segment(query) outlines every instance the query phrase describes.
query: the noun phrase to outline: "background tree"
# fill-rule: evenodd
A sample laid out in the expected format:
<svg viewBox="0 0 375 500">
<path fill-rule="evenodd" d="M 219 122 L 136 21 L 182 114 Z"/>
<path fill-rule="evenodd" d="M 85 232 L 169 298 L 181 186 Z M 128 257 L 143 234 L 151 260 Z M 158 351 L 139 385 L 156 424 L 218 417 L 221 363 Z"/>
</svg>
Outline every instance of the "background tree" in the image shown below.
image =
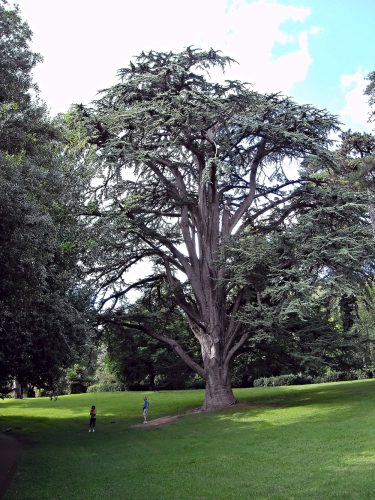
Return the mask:
<svg viewBox="0 0 375 500">
<path fill-rule="evenodd" d="M 194 385 L 199 385 L 199 381 L 194 382 L 194 373 L 177 354 L 179 348 L 183 348 L 195 362 L 199 362 L 199 343 L 189 335 L 188 325 L 179 307 L 174 303 L 173 298 L 164 287 L 150 285 L 144 292 L 142 297 L 123 311 L 119 310 L 115 315 L 110 315 L 111 322 L 105 322 L 102 338 L 106 345 L 112 371 L 126 387 L 147 386 L 153 389 L 157 387 L 180 389 Z M 178 341 L 177 353 L 173 351 L 173 345 L 167 345 L 160 340 L 166 335 Z"/>
<path fill-rule="evenodd" d="M 64 368 L 75 358 L 77 349 L 84 343 L 86 324 L 83 312 L 87 304 L 77 285 L 79 279 L 77 263 L 81 229 L 78 224 L 78 219 L 72 216 L 79 184 L 72 169 L 64 158 L 64 146 L 59 128 L 50 122 L 44 106 L 35 96 L 36 88 L 32 85 L 31 70 L 41 58 L 29 49 L 31 33 L 28 27 L 20 18 L 17 8 L 11 9 L 1 0 L 0 5 L 0 238 L 0 304 L 2 312 L 0 322 L 0 381 L 3 386 L 12 378 L 17 377 L 21 383 L 51 386 Z"/>
<path fill-rule="evenodd" d="M 350 130 L 341 134 L 341 144 L 338 152 L 340 156 L 339 167 L 330 172 L 339 182 L 350 187 L 352 189 L 359 191 L 366 191 L 368 198 L 368 210 L 371 222 L 373 233 L 375 238 L 375 178 L 374 174 L 375 170 L 375 138 L 372 134 L 353 132 Z"/>
<path fill-rule="evenodd" d="M 294 224 L 274 232 L 263 231 L 251 232 L 230 249 L 232 270 L 240 288 L 247 284 L 247 302 L 240 316 L 243 327 L 249 330 L 249 342 L 252 356 L 249 362 L 261 369 L 270 371 L 264 375 L 302 372 L 316 376 L 328 368 L 345 371 L 364 366 L 363 357 L 369 346 L 369 340 L 360 335 L 358 319 L 358 303 L 371 304 L 371 289 L 373 281 L 375 247 L 369 222 L 367 192 L 352 190 L 333 179 L 318 173 L 321 182 L 319 186 L 312 184 L 306 190 L 300 212 L 295 214 Z M 249 357 L 245 344 L 243 357 Z"/>
<path fill-rule="evenodd" d="M 197 363 L 182 348 L 178 351 L 187 364 L 206 380 L 205 409 L 234 404 L 230 381 L 230 362 L 249 337 L 237 320 L 237 314 L 245 299 L 245 289 L 233 286 L 230 270 L 221 257 L 222 250 L 230 240 L 240 238 L 246 228 L 269 225 L 277 228 L 286 218 L 292 221 L 307 180 L 295 173 L 289 178 L 284 170 L 289 163 L 298 164 L 311 155 L 328 159 L 329 133 L 337 127 L 336 119 L 329 114 L 306 105 L 301 106 L 278 94 L 261 95 L 238 81 L 214 82 L 207 76 L 211 68 L 224 68 L 232 61 L 213 50 L 207 52 L 190 48 L 180 53 L 144 53 L 119 73 L 120 83 L 105 91 L 92 109 L 79 107 L 76 111 L 87 128 L 90 164 L 95 166 L 98 179 L 91 197 L 92 216 L 90 222 L 96 244 L 91 248 L 87 267 L 99 292 L 98 299 L 103 305 L 115 307 L 131 289 L 140 288 L 146 283 L 160 281 L 167 284 L 180 308 L 184 311 L 192 333 L 201 345 L 202 363 Z M 130 283 L 127 274 L 129 268 L 149 258 L 154 266 L 154 273 Z M 162 341 L 176 347 L 176 340 L 165 335 Z"/>
<path fill-rule="evenodd" d="M 375 113 L 374 107 L 375 109 L 375 71 L 373 71 L 368 74 L 367 78 L 368 82 L 367 86 L 365 90 L 365 95 L 367 95 L 370 108 L 369 120 L 371 123 L 374 119 Z"/>
</svg>

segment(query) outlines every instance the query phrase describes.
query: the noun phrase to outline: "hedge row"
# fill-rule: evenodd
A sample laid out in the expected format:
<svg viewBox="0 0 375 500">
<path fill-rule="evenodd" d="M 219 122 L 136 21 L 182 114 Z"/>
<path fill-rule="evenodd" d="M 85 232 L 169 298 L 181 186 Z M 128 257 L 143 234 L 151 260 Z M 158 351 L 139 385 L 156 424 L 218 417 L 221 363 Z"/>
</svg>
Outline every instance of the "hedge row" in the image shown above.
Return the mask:
<svg viewBox="0 0 375 500">
<path fill-rule="evenodd" d="M 127 386 L 123 384 L 118 382 L 94 384 L 87 388 L 87 392 L 91 393 L 100 392 L 133 391 L 166 390 L 189 389 L 200 389 L 204 388 L 204 380 L 194 380 L 187 383 L 183 386 L 171 383 L 168 384 L 158 385 L 151 388 L 149 385 L 141 384 L 134 384 Z"/>
<path fill-rule="evenodd" d="M 87 388 L 87 392 L 91 393 L 102 392 L 111 392 L 124 391 L 125 389 L 124 385 L 120 383 L 102 383 L 100 384 L 96 384 L 92 385 Z"/>
<path fill-rule="evenodd" d="M 371 370 L 354 370 L 349 372 L 339 371 L 330 371 L 321 376 L 313 377 L 309 375 L 299 374 L 291 374 L 269 377 L 264 377 L 254 380 L 253 385 L 255 387 L 283 386 L 322 383 L 342 381 L 346 381 L 364 379 L 373 378 L 375 373 Z"/>
</svg>

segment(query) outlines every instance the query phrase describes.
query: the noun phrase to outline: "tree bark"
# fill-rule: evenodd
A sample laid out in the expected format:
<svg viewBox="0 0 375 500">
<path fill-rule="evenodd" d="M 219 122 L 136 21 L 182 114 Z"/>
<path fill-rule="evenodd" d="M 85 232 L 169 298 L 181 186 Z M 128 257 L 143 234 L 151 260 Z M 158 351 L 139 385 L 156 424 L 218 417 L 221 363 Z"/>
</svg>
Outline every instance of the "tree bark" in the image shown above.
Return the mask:
<svg viewBox="0 0 375 500">
<path fill-rule="evenodd" d="M 375 238 L 375 214 L 374 197 L 369 188 L 367 189 L 369 204 L 369 213 L 371 222 L 372 230 L 374 238 Z"/>
<path fill-rule="evenodd" d="M 204 365 L 205 383 L 205 397 L 202 409 L 206 411 L 222 408 L 235 404 L 235 399 L 232 390 L 230 372 L 228 362 L 224 357 L 222 346 L 222 342 L 218 339 L 223 336 L 216 332 L 216 335 L 210 335 L 206 334 L 201 336 L 200 340 L 202 352 L 202 356 Z"/>
<path fill-rule="evenodd" d="M 232 391 L 230 375 L 227 367 L 211 363 L 211 366 L 206 366 L 206 376 L 205 397 L 202 409 L 206 411 L 218 409 L 234 405 L 236 402 Z"/>
</svg>

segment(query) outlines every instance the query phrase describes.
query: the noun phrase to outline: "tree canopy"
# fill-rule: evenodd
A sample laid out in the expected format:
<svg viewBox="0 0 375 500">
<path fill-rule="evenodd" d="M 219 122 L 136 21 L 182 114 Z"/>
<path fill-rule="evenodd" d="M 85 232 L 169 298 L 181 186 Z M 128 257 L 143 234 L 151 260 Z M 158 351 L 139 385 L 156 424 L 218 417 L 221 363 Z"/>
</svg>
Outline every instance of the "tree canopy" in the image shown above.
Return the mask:
<svg viewBox="0 0 375 500">
<path fill-rule="evenodd" d="M 21 20 L 17 7 L 10 10 L 2 0 L 0 4 L 0 232 L 0 301 L 2 313 L 0 323 L 0 381 L 2 388 L 13 376 L 23 383 L 52 386 L 62 368 L 69 365 L 85 338 L 84 301 L 80 296 L 77 269 L 79 230 L 72 208 L 76 202 L 74 190 L 79 183 L 64 156 L 64 143 L 58 126 L 51 123 L 44 106 L 38 99 L 31 77 L 31 70 L 40 59 L 39 55 L 32 52 L 29 47 L 31 35 L 30 28 Z M 75 239 L 75 245 L 68 244 Z"/>
<path fill-rule="evenodd" d="M 192 332 L 201 344 L 202 362 L 198 364 L 185 353 L 185 362 L 206 380 L 205 408 L 224 406 L 235 402 L 230 385 L 229 363 L 249 337 L 236 317 L 246 301 L 245 287 L 236 286 L 225 256 L 225 248 L 247 232 L 281 227 L 287 222 L 292 224 L 295 213 L 306 203 L 303 196 L 311 180 L 300 167 L 306 162 L 333 162 L 329 136 L 338 126 L 336 118 L 325 111 L 298 104 L 280 94 L 260 94 L 239 81 L 214 82 L 209 75 L 211 69 L 225 69 L 232 61 L 218 52 L 188 48 L 180 53 L 143 53 L 128 67 L 119 71 L 120 82 L 102 93 L 92 108 L 78 107 L 76 112 L 87 133 L 87 160 L 97 173 L 97 181 L 91 195 L 89 222 L 95 242 L 88 253 L 86 264 L 102 306 L 116 308 L 129 291 L 151 283 L 163 282 L 168 287 L 179 307 L 184 311 Z M 127 270 L 147 259 L 153 263 L 153 273 L 130 283 Z M 178 340 L 165 336 L 164 341 L 177 348 Z M 289 165 L 294 173 L 288 176 Z"/>
<path fill-rule="evenodd" d="M 235 403 L 231 387 L 231 366 L 238 353 L 254 360 L 263 348 L 275 354 L 275 364 L 304 367 L 313 374 L 322 366 L 357 362 L 360 342 L 353 327 L 358 306 L 370 303 L 373 272 L 375 221 L 373 174 L 375 143 L 373 135 L 343 132 L 339 148 L 333 148 L 332 132 L 339 132 L 338 119 L 326 111 L 299 104 L 279 93 L 261 94 L 243 82 L 223 79 L 233 61 L 218 51 L 187 48 L 181 52 L 144 52 L 118 72 L 119 83 L 103 91 L 91 106 L 75 106 L 63 116 L 51 121 L 30 74 L 41 57 L 30 50 L 31 31 L 17 11 L 0 0 L 0 304 L 3 312 L 0 322 L 0 381 L 3 386 L 11 377 L 38 386 L 53 386 L 62 369 L 74 364 L 88 337 L 90 302 L 97 308 L 96 324 L 107 343 L 115 370 L 125 384 L 147 379 L 153 384 L 156 366 L 161 377 L 177 364 L 160 342 L 176 352 L 185 364 L 206 382 L 204 409 L 218 408 Z M 374 74 L 370 73 L 367 93 L 373 106 Z M 142 297 L 130 305 L 129 294 L 140 291 Z M 151 338 L 141 347 L 144 333 Z"/>
</svg>

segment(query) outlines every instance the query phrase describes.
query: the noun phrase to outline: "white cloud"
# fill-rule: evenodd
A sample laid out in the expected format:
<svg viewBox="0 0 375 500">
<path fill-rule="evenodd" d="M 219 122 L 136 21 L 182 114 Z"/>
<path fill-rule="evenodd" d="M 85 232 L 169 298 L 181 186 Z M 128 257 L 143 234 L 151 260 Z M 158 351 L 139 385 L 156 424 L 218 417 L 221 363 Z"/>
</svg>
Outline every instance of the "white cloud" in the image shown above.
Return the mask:
<svg viewBox="0 0 375 500">
<path fill-rule="evenodd" d="M 345 124 L 350 128 L 361 131 L 370 132 L 371 128 L 368 123 L 369 113 L 369 107 L 368 100 L 364 93 L 367 83 L 365 79 L 365 73 L 362 67 L 358 67 L 355 73 L 351 74 L 345 74 L 340 77 L 340 83 L 346 104 L 340 113 Z"/>
<path fill-rule="evenodd" d="M 292 21 L 296 23 L 303 23 L 310 14 L 310 9 L 302 7 L 280 4 L 274 1 L 259 1 L 254 3 L 237 2 L 228 13 L 231 25 L 235 27 L 232 31 L 227 44 L 230 51 L 240 63 L 239 73 L 261 90 L 291 92 L 292 86 L 306 78 L 308 69 L 312 61 L 308 48 L 308 37 L 317 31 L 304 30 L 300 29 L 295 33 L 288 32 L 282 25 L 287 21 Z M 285 49 L 285 53 L 277 57 L 272 54 L 277 45 L 291 44 L 289 51 Z"/>
<path fill-rule="evenodd" d="M 144 50 L 180 50 L 189 45 L 204 48 L 212 47 L 219 49 L 239 62 L 239 66 L 233 66 L 227 77 L 245 80 L 255 84 L 256 88 L 261 90 L 290 92 L 294 84 L 305 79 L 311 62 L 308 45 L 309 37 L 317 32 L 316 28 L 309 29 L 303 26 L 310 14 L 309 8 L 280 4 L 274 0 L 247 1 L 239 0 L 229 4 L 226 0 L 191 0 L 184 2 L 173 0 L 142 0 L 137 2 L 113 0 L 108 0 L 104 3 L 100 0 L 18 0 L 23 17 L 28 21 L 34 33 L 34 46 L 44 57 L 45 62 L 35 70 L 35 78 L 39 83 L 43 97 L 54 112 L 65 111 L 72 102 L 87 102 L 93 99 L 97 91 L 114 83 L 116 72 L 120 67 L 126 66 L 131 58 Z M 283 55 L 275 56 L 273 50 L 278 47 L 283 47 Z M 293 23 L 293 33 L 282 25 L 288 21 Z"/>
</svg>

